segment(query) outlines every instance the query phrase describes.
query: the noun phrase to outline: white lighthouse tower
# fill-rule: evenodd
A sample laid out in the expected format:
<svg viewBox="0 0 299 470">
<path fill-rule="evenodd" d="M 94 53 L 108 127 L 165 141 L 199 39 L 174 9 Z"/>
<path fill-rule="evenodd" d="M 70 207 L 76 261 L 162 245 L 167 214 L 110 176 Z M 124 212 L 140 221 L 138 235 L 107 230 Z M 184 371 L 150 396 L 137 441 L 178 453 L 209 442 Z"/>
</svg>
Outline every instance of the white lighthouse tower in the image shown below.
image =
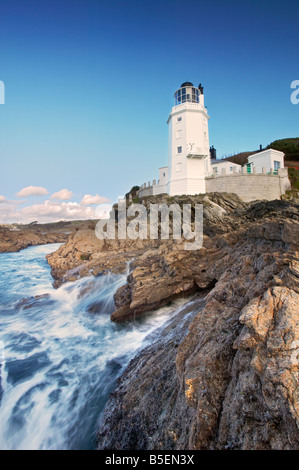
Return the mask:
<svg viewBox="0 0 299 470">
<path fill-rule="evenodd" d="M 169 126 L 169 143 L 168 174 L 167 193 L 170 195 L 178 195 L 187 194 L 192 195 L 200 193 L 205 193 L 205 177 L 211 175 L 211 170 L 209 148 L 208 122 L 209 118 L 207 111 L 204 105 L 204 99 L 203 88 L 200 83 L 197 89 L 191 82 L 184 82 L 174 95 L 175 99 L 175 104 L 171 111 L 167 122 Z"/>
</svg>

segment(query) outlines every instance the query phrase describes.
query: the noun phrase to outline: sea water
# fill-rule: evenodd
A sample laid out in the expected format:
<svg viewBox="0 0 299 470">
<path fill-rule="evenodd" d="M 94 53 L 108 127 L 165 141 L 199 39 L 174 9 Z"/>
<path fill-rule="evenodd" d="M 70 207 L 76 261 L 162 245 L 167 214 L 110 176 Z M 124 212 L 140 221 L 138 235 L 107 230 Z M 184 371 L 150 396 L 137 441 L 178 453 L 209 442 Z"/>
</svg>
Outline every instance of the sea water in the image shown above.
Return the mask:
<svg viewBox="0 0 299 470">
<path fill-rule="evenodd" d="M 74 282 L 69 282 L 56 289 L 51 286 L 53 281 L 45 255 L 59 248 L 59 243 L 28 248 L 17 253 L 0 253 L 0 449 L 94 449 L 96 445 L 96 431 L 106 403 L 116 384 L 118 378 L 139 349 L 149 344 L 155 332 L 173 316 L 181 301 L 160 309 L 135 321 L 118 324 L 111 322 L 110 316 L 114 309 L 113 297 L 118 288 L 126 283 L 126 277 L 128 273 L 86 277 Z"/>
</svg>

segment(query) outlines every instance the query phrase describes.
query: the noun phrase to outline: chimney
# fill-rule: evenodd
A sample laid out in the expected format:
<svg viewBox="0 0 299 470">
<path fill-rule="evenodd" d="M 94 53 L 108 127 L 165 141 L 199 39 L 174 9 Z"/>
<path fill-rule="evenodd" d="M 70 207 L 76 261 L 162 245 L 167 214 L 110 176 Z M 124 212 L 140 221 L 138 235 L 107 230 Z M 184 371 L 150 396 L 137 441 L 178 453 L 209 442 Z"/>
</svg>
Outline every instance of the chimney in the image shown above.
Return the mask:
<svg viewBox="0 0 299 470">
<path fill-rule="evenodd" d="M 217 158 L 216 155 L 216 150 L 213 145 L 211 148 L 210 146 L 210 158 L 213 160 Z"/>
<path fill-rule="evenodd" d="M 201 83 L 198 85 L 198 88 L 203 95 L 203 89 L 204 89 Z"/>
</svg>

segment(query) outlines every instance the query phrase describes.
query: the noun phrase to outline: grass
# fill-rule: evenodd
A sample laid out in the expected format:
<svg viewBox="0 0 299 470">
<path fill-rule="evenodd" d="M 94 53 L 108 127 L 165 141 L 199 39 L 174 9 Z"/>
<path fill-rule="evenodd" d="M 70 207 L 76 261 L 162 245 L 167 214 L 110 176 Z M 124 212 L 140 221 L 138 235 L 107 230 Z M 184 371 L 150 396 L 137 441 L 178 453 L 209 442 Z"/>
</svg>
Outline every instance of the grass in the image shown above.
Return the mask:
<svg viewBox="0 0 299 470">
<path fill-rule="evenodd" d="M 288 173 L 291 184 L 291 189 L 299 191 L 299 170 L 294 169 L 296 168 L 289 167 L 288 169 Z"/>
<path fill-rule="evenodd" d="M 299 137 L 295 137 L 297 138 L 289 138 L 277 140 L 269 144 L 267 148 L 270 148 L 281 151 L 285 153 L 285 160 L 292 160 L 299 161 Z"/>
</svg>

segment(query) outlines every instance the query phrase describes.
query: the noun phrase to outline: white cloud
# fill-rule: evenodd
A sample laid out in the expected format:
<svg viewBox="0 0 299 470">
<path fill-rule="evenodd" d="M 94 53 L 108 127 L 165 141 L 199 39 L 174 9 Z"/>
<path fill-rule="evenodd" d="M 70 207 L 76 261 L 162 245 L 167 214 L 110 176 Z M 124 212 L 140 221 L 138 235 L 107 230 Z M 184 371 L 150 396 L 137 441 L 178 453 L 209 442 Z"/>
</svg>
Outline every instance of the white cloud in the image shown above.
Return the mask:
<svg viewBox="0 0 299 470">
<path fill-rule="evenodd" d="M 42 203 L 32 205 L 21 208 L 19 201 L 8 201 L 4 196 L 0 196 L 0 223 L 29 223 L 36 220 L 40 223 L 56 222 L 62 220 L 82 220 L 93 219 L 98 220 L 101 218 L 108 218 L 112 205 L 110 204 L 102 204 L 97 206 L 84 204 L 71 201 L 63 201 L 47 200 Z M 101 201 L 108 200 L 105 198 L 100 198 Z"/>
<path fill-rule="evenodd" d="M 105 219 L 109 218 L 110 213 L 112 210 L 112 204 L 103 204 L 99 205 L 94 209 L 95 217 L 98 219 Z"/>
<path fill-rule="evenodd" d="M 46 188 L 35 186 L 28 186 L 19 191 L 16 195 L 18 197 L 38 196 L 43 196 L 48 194 L 48 192 Z"/>
<path fill-rule="evenodd" d="M 96 218 L 94 211 L 91 207 L 83 206 L 75 202 L 69 202 L 55 203 L 48 200 L 43 203 L 26 207 L 21 210 L 22 215 L 26 217 L 27 220 L 32 219 L 37 220 L 40 222 L 48 222 L 62 220 L 78 220 L 91 219 Z"/>
<path fill-rule="evenodd" d="M 7 201 L 3 201 L 0 205 L 0 223 L 10 223 L 16 221 L 16 216 L 17 218 L 20 211 L 16 209 L 17 205 L 12 202 L 5 200 Z"/>
<path fill-rule="evenodd" d="M 108 198 L 97 195 L 97 194 L 93 196 L 88 194 L 85 194 L 81 201 L 81 204 L 86 205 L 96 205 L 105 203 L 109 202 L 109 199 L 106 199 Z"/>
<path fill-rule="evenodd" d="M 70 200 L 72 198 L 73 194 L 72 192 L 66 189 L 63 189 L 51 195 L 50 199 L 66 200 Z"/>
</svg>

